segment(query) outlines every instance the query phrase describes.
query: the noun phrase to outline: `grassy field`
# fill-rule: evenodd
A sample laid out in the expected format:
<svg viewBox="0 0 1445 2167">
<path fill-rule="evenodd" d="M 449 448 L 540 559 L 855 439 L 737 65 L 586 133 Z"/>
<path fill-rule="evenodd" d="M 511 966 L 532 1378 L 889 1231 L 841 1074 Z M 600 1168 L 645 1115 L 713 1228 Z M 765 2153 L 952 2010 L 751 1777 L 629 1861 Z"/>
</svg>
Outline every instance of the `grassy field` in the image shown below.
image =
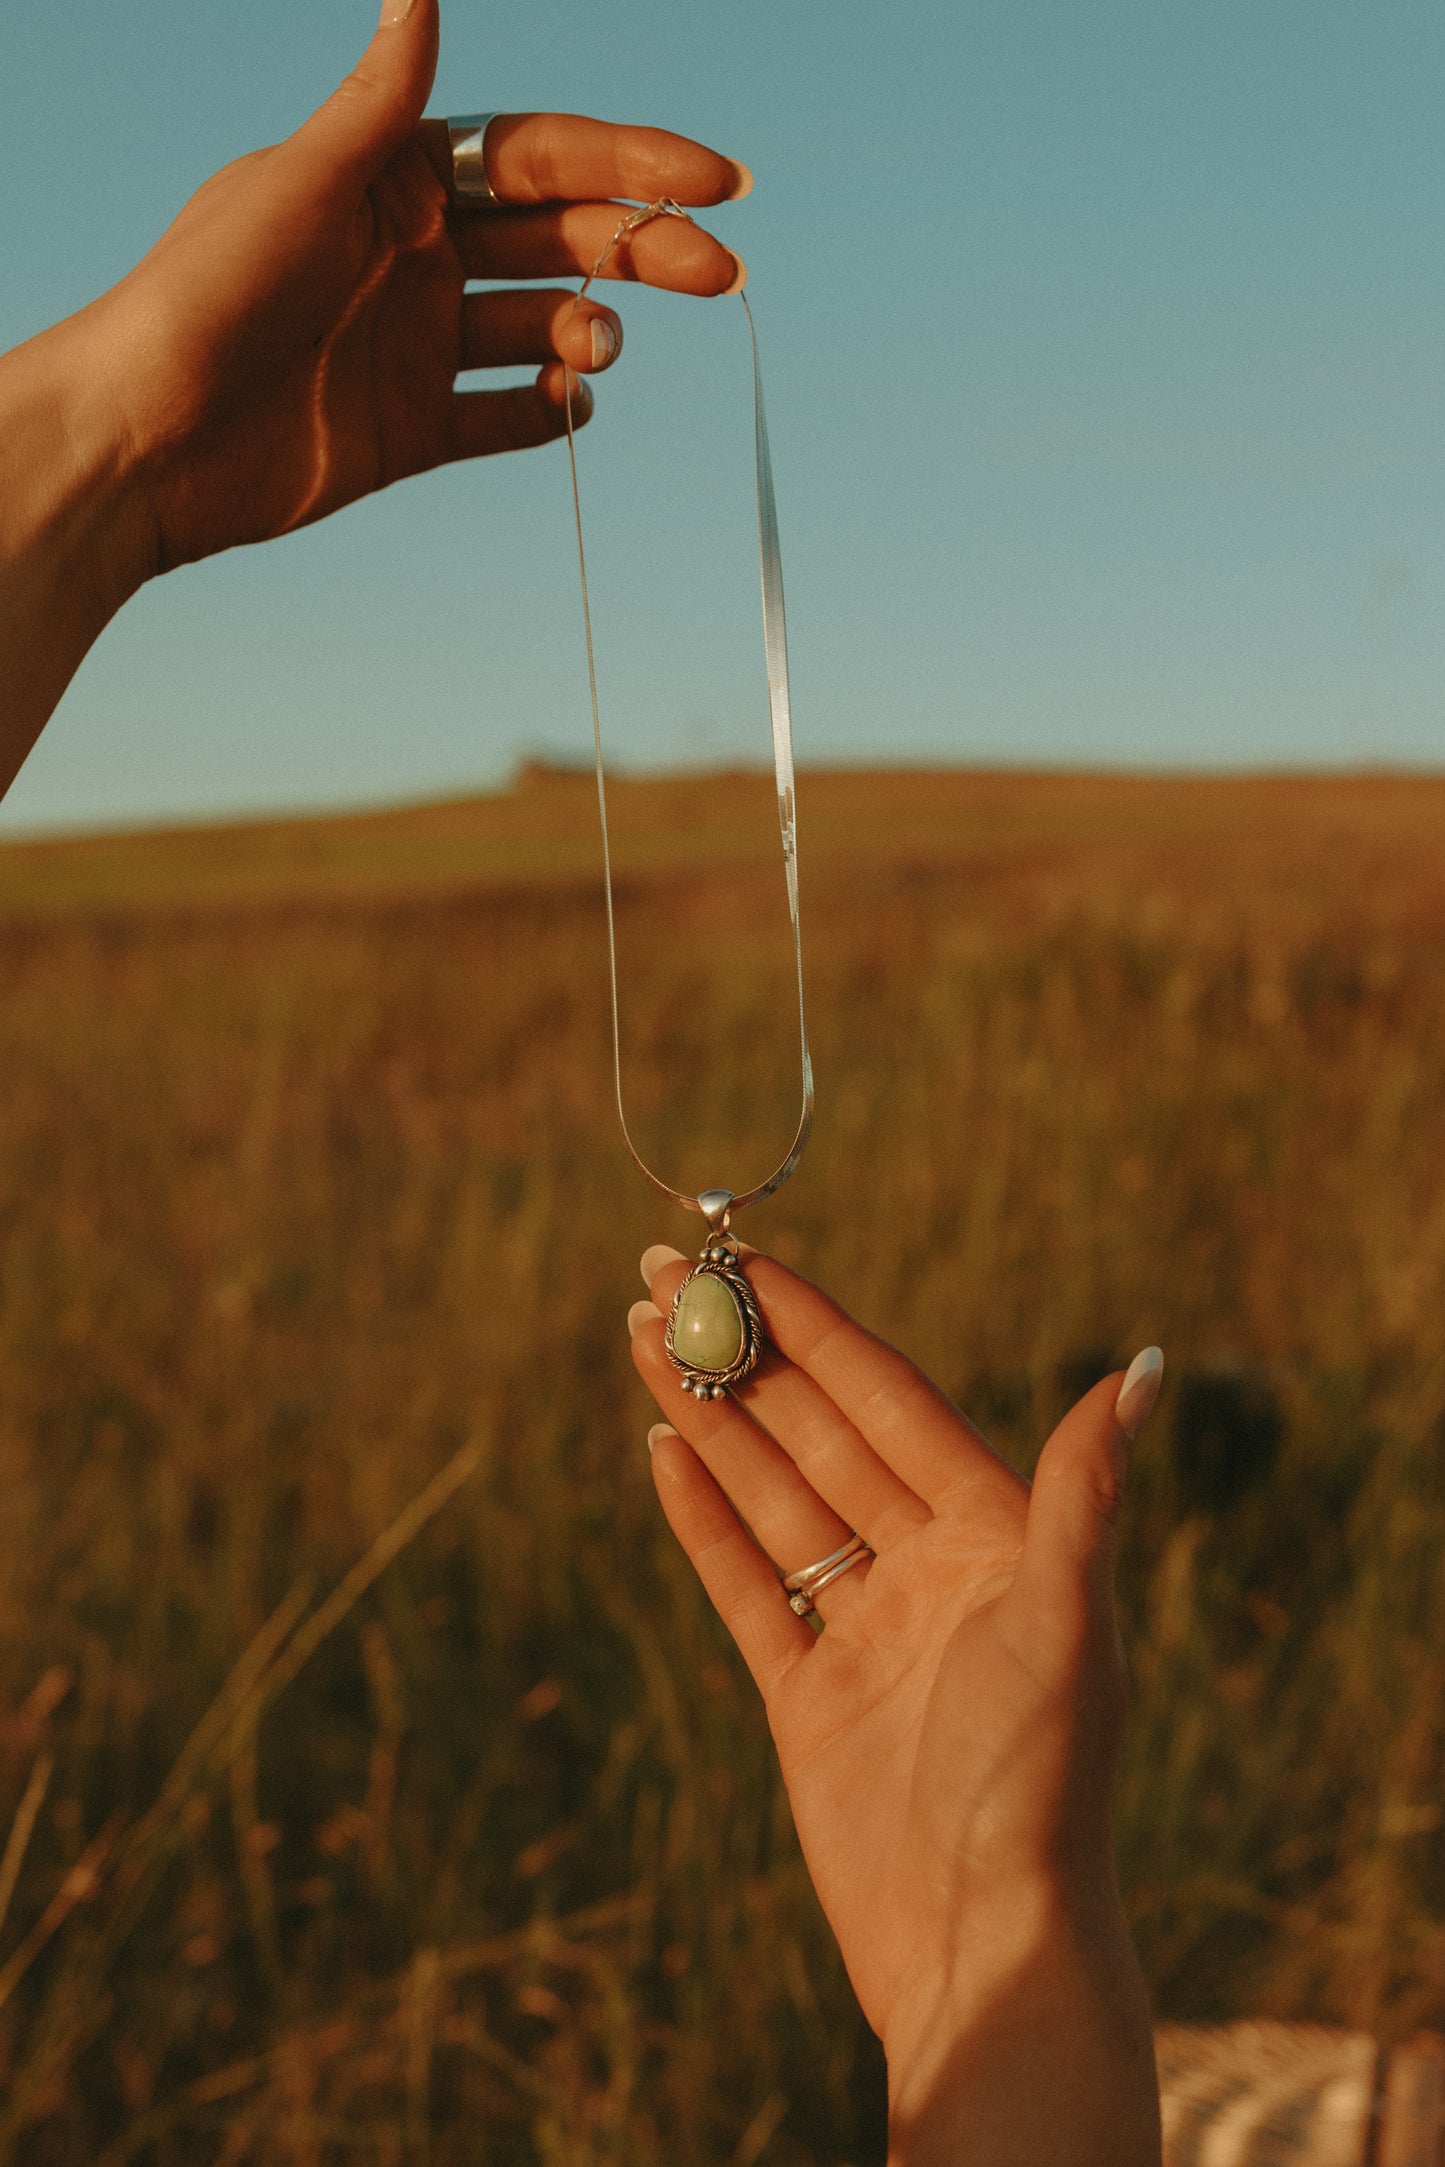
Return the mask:
<svg viewBox="0 0 1445 2167">
<path fill-rule="evenodd" d="M 880 2156 L 881 2075 L 802 1875 L 754 1697 L 655 1511 L 623 1321 L 647 1240 L 690 1240 L 624 1164 L 610 1112 L 595 818 L 587 779 L 537 771 L 501 798 L 372 817 L 0 849 L 0 1744 L 0 2163 L 30 2167 L 522 2163 L 561 2167 L 863 2167 Z M 1130 1905 L 1162 2015 L 1310 2015 L 1398 2034 L 1445 2017 L 1445 783 L 1408 777 L 1196 781 L 902 774 L 805 777 L 799 805 L 820 1120 L 803 1173 L 749 1230 L 919 1357 L 1025 1468 L 1071 1394 L 1150 1339 L 1170 1358 L 1164 1405 L 1141 1446 L 1123 1559 L 1135 1702 L 1119 1829 Z M 786 938 L 767 783 L 739 777 L 616 786 L 630 1096 L 642 1141 L 681 1184 L 743 1186 L 772 1163 L 796 1111 Z"/>
</svg>

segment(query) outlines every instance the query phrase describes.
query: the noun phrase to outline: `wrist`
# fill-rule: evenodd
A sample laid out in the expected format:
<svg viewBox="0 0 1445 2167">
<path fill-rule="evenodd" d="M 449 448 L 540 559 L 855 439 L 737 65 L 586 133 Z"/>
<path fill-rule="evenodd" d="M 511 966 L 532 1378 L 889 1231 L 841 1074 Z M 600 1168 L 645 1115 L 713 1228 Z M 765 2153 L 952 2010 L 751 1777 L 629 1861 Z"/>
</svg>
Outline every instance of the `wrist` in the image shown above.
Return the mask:
<svg viewBox="0 0 1445 2167">
<path fill-rule="evenodd" d="M 138 464 L 107 407 L 104 360 L 82 314 L 0 357 L 0 660 L 8 695 L 0 730 L 0 793 L 6 787 L 94 638 L 154 569 L 154 539 L 136 479 Z"/>
<path fill-rule="evenodd" d="M 1050 1888 L 1016 1892 L 1010 1901 L 970 1915 L 969 1947 L 949 1969 L 915 1981 L 890 2016 L 883 2041 L 889 2069 L 889 2167 L 1122 2167 L 1158 2167 L 1160 2148 L 1157 2086 L 1147 1994 L 1117 1898 L 1077 1911 Z"/>
<path fill-rule="evenodd" d="M 28 557 L 84 554 L 88 565 L 122 601 L 135 592 L 153 570 L 154 541 L 139 484 L 141 461 L 119 421 L 106 384 L 110 366 L 102 317 L 94 305 L 0 357 L 0 562 L 7 570 Z"/>
</svg>

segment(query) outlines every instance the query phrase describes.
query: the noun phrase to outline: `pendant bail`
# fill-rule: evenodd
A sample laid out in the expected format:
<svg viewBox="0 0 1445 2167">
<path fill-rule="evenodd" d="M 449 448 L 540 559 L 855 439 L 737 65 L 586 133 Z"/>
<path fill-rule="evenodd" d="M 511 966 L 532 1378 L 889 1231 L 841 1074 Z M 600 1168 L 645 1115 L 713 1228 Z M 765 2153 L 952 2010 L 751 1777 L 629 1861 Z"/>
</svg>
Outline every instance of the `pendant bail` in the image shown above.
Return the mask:
<svg viewBox="0 0 1445 2167">
<path fill-rule="evenodd" d="M 724 1189 L 710 1189 L 699 1194 L 696 1200 L 699 1209 L 706 1219 L 711 1233 L 716 1234 L 726 1233 L 729 1228 L 730 1210 L 733 1200 L 733 1193 Z"/>
</svg>

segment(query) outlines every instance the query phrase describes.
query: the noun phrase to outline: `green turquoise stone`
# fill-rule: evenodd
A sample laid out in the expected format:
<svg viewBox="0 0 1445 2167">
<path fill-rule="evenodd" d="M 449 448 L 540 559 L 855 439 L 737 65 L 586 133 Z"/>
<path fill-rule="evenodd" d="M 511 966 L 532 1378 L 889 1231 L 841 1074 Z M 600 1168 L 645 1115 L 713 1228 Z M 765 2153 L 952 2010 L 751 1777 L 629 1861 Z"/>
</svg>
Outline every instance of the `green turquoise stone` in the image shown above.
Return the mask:
<svg viewBox="0 0 1445 2167">
<path fill-rule="evenodd" d="M 672 1345 L 679 1360 L 700 1371 L 724 1371 L 733 1365 L 742 1353 L 744 1342 L 744 1319 L 739 1303 L 722 1278 L 705 1271 L 690 1280 L 679 1294 L 673 1320 Z"/>
</svg>

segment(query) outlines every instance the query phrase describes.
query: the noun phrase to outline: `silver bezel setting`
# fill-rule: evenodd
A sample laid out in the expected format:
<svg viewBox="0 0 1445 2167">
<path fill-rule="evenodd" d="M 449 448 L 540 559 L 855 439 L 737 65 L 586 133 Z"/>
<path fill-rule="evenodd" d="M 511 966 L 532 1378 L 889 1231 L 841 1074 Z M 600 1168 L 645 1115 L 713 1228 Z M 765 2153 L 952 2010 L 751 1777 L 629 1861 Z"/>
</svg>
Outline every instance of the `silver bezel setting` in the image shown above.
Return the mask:
<svg viewBox="0 0 1445 2167">
<path fill-rule="evenodd" d="M 684 1388 L 700 1400 L 721 1399 L 756 1367 L 765 1337 L 756 1298 L 734 1255 L 715 1240 L 703 1251 L 700 1261 L 690 1270 L 674 1294 L 667 1321 L 665 1344 L 667 1355 L 680 1374 Z M 685 1290 L 702 1275 L 721 1279 L 737 1303 L 743 1322 L 742 1346 L 735 1362 L 723 1369 L 705 1369 L 689 1364 L 674 1349 L 674 1328 L 680 1302 Z"/>
</svg>

